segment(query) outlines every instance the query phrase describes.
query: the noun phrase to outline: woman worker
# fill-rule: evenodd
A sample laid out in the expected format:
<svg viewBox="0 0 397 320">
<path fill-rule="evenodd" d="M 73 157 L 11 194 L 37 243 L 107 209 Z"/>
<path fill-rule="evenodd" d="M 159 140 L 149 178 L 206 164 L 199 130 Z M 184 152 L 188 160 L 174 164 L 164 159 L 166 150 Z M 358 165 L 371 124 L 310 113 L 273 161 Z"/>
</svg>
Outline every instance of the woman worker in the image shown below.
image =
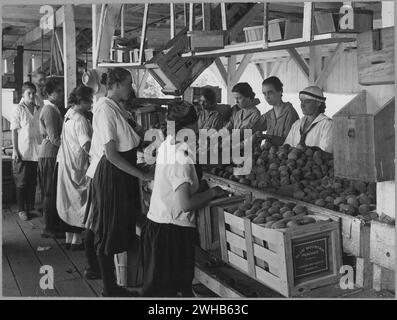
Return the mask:
<svg viewBox="0 0 397 320">
<path fill-rule="evenodd" d="M 282 145 L 292 126 L 299 117 L 291 103 L 282 101 L 283 85 L 279 78 L 273 76 L 264 80 L 262 84 L 262 91 L 268 104 L 272 106 L 272 109 L 262 115 L 260 123 L 260 131 L 266 131 L 266 134 L 270 136 L 269 139 L 272 144 L 277 145 Z"/>
<path fill-rule="evenodd" d="M 225 128 L 229 130 L 236 129 L 254 129 L 257 127 L 257 123 L 260 119 L 260 111 L 255 107 L 259 103 L 259 99 L 255 99 L 255 94 L 249 84 L 244 82 L 242 82 L 237 84 L 232 88 L 232 92 L 236 101 L 236 103 L 240 109 L 236 112 L 232 114 L 230 121 L 226 124 Z"/>
<path fill-rule="evenodd" d="M 139 193 L 139 179 L 146 180 L 151 180 L 152 176 L 139 170 L 136 166 L 136 150 L 141 140 L 130 124 L 129 115 L 125 110 L 123 101 L 128 100 L 132 90 L 132 78 L 130 72 L 122 68 L 108 69 L 106 82 L 107 90 L 107 96 L 99 99 L 94 107 L 92 147 L 92 160 L 86 175 L 93 176 L 92 185 L 92 195 L 91 228 L 94 233 L 94 242 L 103 283 L 103 296 L 131 296 L 131 293 L 117 285 L 114 270 L 114 254 L 126 251 L 134 241 L 135 235 L 135 225 L 136 217 L 140 208 Z"/>
<path fill-rule="evenodd" d="M 216 93 L 213 89 L 209 88 L 202 88 L 199 102 L 202 109 L 198 115 L 198 129 L 207 129 L 205 130 L 213 129 L 217 130 L 221 129 L 223 125 L 223 121 L 222 116 L 216 109 L 217 102 L 216 101 Z"/>
<path fill-rule="evenodd" d="M 192 282 L 194 275 L 194 247 L 196 240 L 196 219 L 194 211 L 203 207 L 214 198 L 227 195 L 221 188 L 217 187 L 209 189 L 203 192 L 199 192 L 199 181 L 192 156 L 192 149 L 182 140 L 178 142 L 173 134 L 168 134 L 166 140 L 161 144 L 157 156 L 153 191 L 146 221 L 143 226 L 141 236 L 142 245 L 141 256 L 143 263 L 143 296 L 174 297 L 179 293 L 187 297 L 192 297 Z M 193 106 L 183 102 L 170 105 L 168 109 L 167 121 L 175 121 L 175 132 L 184 129 L 190 129 L 197 133 L 197 116 Z"/>
<path fill-rule="evenodd" d="M 304 146 L 317 147 L 328 153 L 333 153 L 333 143 L 332 134 L 333 126 L 332 119 L 328 118 L 324 113 L 326 108 L 325 103 L 326 98 L 325 98 L 322 90 L 316 86 L 310 86 L 299 92 L 299 97 L 301 101 L 301 106 L 304 116 L 293 124 L 285 142 L 293 147 L 300 145 Z"/>
<path fill-rule="evenodd" d="M 68 103 L 70 107 L 66 113 L 61 136 L 61 142 L 57 158 L 58 164 L 57 194 L 56 201 L 57 210 L 60 217 L 68 226 L 66 234 L 66 249 L 78 250 L 83 249 L 82 238 L 81 234 L 84 229 L 83 221 L 88 194 L 87 190 L 88 186 L 89 180 L 86 174 L 89 164 L 89 152 L 91 143 L 92 131 L 91 123 L 83 115 L 91 109 L 93 96 L 93 90 L 85 86 L 81 85 L 72 91 L 68 98 Z"/>
</svg>

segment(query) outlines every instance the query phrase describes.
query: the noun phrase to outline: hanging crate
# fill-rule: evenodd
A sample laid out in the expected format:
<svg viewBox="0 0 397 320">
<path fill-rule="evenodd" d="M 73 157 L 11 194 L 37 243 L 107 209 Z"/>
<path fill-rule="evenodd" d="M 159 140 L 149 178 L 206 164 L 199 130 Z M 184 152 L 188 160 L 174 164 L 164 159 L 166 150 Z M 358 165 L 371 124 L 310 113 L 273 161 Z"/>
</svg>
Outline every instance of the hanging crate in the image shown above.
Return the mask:
<svg viewBox="0 0 397 320">
<path fill-rule="evenodd" d="M 297 296 L 312 289 L 337 282 L 339 278 L 339 269 L 341 265 L 340 223 L 336 218 L 331 221 L 326 217 L 319 215 L 309 215 L 317 219 L 316 223 L 295 228 L 275 229 L 270 229 L 254 224 L 248 219 L 235 216 L 222 208 L 219 208 L 220 243 L 223 260 L 246 274 L 287 297 Z"/>
<path fill-rule="evenodd" d="M 370 85 L 393 84 L 395 79 L 394 68 L 394 27 L 390 27 L 366 32 L 362 33 L 357 36 L 357 46 L 358 68 L 359 83 L 362 85 Z"/>
<path fill-rule="evenodd" d="M 334 128 L 333 132 L 334 136 L 334 162 L 335 176 L 356 180 L 371 182 L 389 181 L 394 179 L 394 142 L 395 138 L 394 129 L 394 124 L 395 102 L 393 98 L 388 102 L 376 113 L 370 114 L 367 109 L 367 103 L 366 92 L 363 91 L 338 112 L 333 117 Z"/>
</svg>

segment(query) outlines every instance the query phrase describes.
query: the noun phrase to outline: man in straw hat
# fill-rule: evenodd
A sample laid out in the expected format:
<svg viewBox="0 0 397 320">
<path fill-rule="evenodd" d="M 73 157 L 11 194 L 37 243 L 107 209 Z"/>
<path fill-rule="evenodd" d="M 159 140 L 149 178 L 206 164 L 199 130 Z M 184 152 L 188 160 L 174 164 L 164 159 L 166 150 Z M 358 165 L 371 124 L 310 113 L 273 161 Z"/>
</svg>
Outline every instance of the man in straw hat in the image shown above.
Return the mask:
<svg viewBox="0 0 397 320">
<path fill-rule="evenodd" d="M 328 153 L 332 153 L 333 149 L 333 143 L 332 136 L 333 124 L 331 119 L 324 114 L 326 106 L 325 103 L 326 98 L 324 96 L 322 89 L 316 86 L 310 86 L 299 92 L 299 97 L 301 101 L 301 106 L 304 116 L 293 124 L 289 133 L 285 141 L 285 143 L 295 147 L 299 145 L 304 146 L 317 147 Z"/>
</svg>

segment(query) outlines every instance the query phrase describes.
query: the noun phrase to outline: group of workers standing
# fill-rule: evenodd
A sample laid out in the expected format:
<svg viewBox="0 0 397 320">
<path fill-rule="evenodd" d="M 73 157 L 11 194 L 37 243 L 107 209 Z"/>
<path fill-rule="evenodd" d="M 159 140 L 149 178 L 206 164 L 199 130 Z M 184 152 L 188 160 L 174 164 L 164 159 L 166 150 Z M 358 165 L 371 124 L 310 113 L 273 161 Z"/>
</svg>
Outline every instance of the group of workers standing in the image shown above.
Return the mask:
<svg viewBox="0 0 397 320">
<path fill-rule="evenodd" d="M 38 73 L 33 76 L 34 84 L 26 81 L 22 88 L 22 98 L 12 117 L 14 173 L 17 189 L 18 213 L 21 220 L 27 220 L 34 211 L 34 199 L 37 175 L 43 197 L 44 228 L 42 237 L 58 237 L 60 232 L 66 233 L 65 244 L 66 249 L 79 250 L 85 248 L 87 263 L 85 274 L 88 279 L 103 279 L 103 296 L 132 296 L 137 294 L 117 285 L 115 276 L 114 255 L 128 250 L 135 240 L 136 217 L 140 214 L 139 181 L 154 181 L 149 210 L 142 228 L 139 256 L 143 271 L 143 296 L 193 296 L 192 285 L 194 274 L 194 247 L 197 242 L 195 211 L 207 205 L 212 199 L 227 195 L 220 187 L 209 188 L 201 180 L 201 168 L 187 155 L 192 153 L 188 144 L 173 133 L 168 133 L 157 151 L 157 160 L 172 154 L 178 159 L 173 163 L 157 161 L 154 174 L 142 170 L 137 164 L 137 149 L 143 141 L 142 129 L 127 110 L 126 105 L 133 93 L 131 73 L 123 68 L 112 68 L 99 80 L 98 75 L 75 88 L 68 98 L 68 109 L 63 108 L 63 84 L 55 79 L 46 79 L 44 73 Z M 232 90 L 236 103 L 232 110 L 230 118 L 225 120 L 217 108 L 215 92 L 207 87 L 202 90 L 199 111 L 191 104 L 181 101 L 168 104 L 167 120 L 175 122 L 175 132 L 184 129 L 190 129 L 197 133 L 199 129 L 250 129 L 254 131 L 266 131 L 268 135 L 291 145 L 305 144 L 319 147 L 327 152 L 332 152 L 332 120 L 324 115 L 325 98 L 321 89 L 317 87 L 309 87 L 300 92 L 301 107 L 304 116 L 301 120 L 292 105 L 282 100 L 283 85 L 277 77 L 271 77 L 264 80 L 262 86 L 264 97 L 273 108 L 262 116 L 256 106 L 259 102 L 248 83 L 237 83 Z M 88 111 L 92 111 L 92 122 L 88 120 Z M 85 229 L 84 247 L 82 236 Z M 93 106 L 94 95 L 97 99 Z"/>
</svg>

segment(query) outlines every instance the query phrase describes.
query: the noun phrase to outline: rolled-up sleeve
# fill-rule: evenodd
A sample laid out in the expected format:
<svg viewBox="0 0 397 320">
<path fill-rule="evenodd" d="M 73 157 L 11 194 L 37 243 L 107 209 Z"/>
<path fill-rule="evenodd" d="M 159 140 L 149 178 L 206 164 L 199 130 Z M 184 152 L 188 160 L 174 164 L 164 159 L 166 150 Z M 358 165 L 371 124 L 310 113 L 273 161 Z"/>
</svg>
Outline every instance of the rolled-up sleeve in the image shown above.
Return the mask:
<svg viewBox="0 0 397 320">
<path fill-rule="evenodd" d="M 111 141 L 117 141 L 117 130 L 116 121 L 115 117 L 116 117 L 115 113 L 109 108 L 102 108 L 97 110 L 95 116 L 96 127 L 101 129 L 96 133 L 98 137 L 101 144 L 104 145 Z"/>
<path fill-rule="evenodd" d="M 10 118 L 10 129 L 13 130 L 20 129 L 21 127 L 21 111 L 19 106 L 17 106 L 12 112 Z"/>
</svg>

